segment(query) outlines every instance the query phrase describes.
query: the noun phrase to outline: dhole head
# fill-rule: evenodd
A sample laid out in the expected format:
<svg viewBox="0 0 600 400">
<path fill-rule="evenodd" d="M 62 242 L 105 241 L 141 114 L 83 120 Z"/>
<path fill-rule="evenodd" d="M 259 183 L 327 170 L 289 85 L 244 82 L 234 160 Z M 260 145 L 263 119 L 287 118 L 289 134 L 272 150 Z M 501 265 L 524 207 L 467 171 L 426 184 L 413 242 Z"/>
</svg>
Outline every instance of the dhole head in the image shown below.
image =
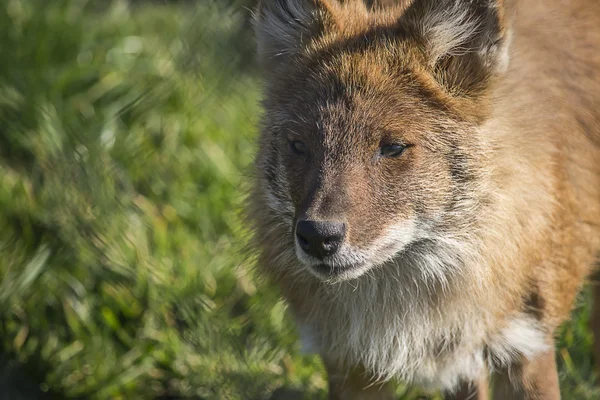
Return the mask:
<svg viewBox="0 0 600 400">
<path fill-rule="evenodd" d="M 412 248 L 417 251 L 423 243 L 447 242 L 472 224 L 480 194 L 479 183 L 485 173 L 485 146 L 477 133 L 488 117 L 492 89 L 507 65 L 507 38 L 501 3 L 481 0 L 427 0 L 374 2 L 321 0 L 262 0 L 256 12 L 256 28 L 260 60 L 266 75 L 265 107 L 258 160 L 264 203 L 279 224 L 290 227 L 282 241 L 299 261 L 297 268 L 304 268 L 321 279 L 336 281 L 354 278 Z"/>
</svg>

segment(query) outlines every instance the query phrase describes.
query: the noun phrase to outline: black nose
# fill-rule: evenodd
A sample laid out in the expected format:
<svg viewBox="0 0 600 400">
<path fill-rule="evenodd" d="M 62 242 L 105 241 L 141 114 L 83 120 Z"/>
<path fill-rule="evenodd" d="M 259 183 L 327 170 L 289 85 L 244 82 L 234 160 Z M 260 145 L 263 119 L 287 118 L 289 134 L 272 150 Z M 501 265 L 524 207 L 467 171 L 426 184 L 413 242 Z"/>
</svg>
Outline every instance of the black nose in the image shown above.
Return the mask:
<svg viewBox="0 0 600 400">
<path fill-rule="evenodd" d="M 345 233 L 345 224 L 341 222 L 327 221 L 298 220 L 296 227 L 296 235 L 301 248 L 307 253 L 321 260 L 327 256 L 333 255 L 339 248 L 343 241 Z"/>
</svg>

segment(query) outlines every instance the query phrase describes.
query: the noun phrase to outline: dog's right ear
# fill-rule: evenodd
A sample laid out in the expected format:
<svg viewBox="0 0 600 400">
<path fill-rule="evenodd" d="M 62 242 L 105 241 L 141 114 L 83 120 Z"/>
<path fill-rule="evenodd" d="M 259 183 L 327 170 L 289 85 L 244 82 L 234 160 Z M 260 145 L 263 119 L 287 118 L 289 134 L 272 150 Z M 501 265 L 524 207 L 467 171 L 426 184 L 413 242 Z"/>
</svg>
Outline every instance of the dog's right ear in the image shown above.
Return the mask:
<svg viewBox="0 0 600 400">
<path fill-rule="evenodd" d="M 273 68 L 287 58 L 301 52 L 304 46 L 312 39 L 326 31 L 326 27 L 331 23 L 330 6 L 327 0 L 261 0 L 255 12 L 254 23 L 258 46 L 258 56 L 263 68 Z"/>
<path fill-rule="evenodd" d="M 510 25 L 503 0 L 414 0 L 399 20 L 402 31 L 418 39 L 425 51 L 429 66 L 437 80 L 450 92 L 458 96 L 475 95 L 485 92 L 492 78 L 505 72 L 509 63 Z"/>
</svg>

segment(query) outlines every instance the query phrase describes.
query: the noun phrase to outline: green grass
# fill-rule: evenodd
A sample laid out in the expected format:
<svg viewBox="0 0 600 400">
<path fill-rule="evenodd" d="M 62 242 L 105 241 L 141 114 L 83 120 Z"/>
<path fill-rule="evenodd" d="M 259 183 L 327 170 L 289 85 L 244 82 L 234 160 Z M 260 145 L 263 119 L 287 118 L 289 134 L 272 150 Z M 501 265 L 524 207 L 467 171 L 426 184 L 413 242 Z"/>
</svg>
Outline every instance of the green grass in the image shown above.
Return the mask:
<svg viewBox="0 0 600 400">
<path fill-rule="evenodd" d="M 326 385 L 318 358 L 299 355 L 294 328 L 275 289 L 252 278 L 251 261 L 240 253 L 246 237 L 239 216 L 243 186 L 249 181 L 244 168 L 251 162 L 259 104 L 259 78 L 254 66 L 252 38 L 247 23 L 249 12 L 240 1 L 162 3 L 156 2 L 96 2 L 77 0 L 8 0 L 0 3 L 0 190 L 0 392 L 12 398 L 51 398 L 136 399 L 169 398 L 228 399 L 266 399 L 278 388 L 301 388 L 307 398 L 324 398 Z M 581 307 L 577 318 L 562 330 L 558 355 L 565 399 L 600 399 L 600 392 L 594 388 L 586 307 Z M 418 398 L 411 390 L 399 388 L 399 398 Z"/>
</svg>

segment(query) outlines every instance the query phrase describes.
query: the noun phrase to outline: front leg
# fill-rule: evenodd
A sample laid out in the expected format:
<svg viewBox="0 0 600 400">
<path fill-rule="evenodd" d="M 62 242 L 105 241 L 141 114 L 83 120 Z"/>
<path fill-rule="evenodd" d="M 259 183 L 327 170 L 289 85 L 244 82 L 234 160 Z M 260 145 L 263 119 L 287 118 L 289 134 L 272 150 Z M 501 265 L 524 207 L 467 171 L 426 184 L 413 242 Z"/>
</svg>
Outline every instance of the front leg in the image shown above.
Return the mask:
<svg viewBox="0 0 600 400">
<path fill-rule="evenodd" d="M 554 351 L 552 350 L 543 354 L 532 360 L 523 360 L 520 364 L 513 365 L 498 376 L 494 386 L 494 400 L 560 400 L 560 392 L 556 365 Z"/>
<path fill-rule="evenodd" d="M 395 399 L 393 385 L 389 382 L 378 382 L 373 380 L 372 376 L 367 373 L 361 368 L 345 368 L 333 363 L 324 362 L 328 373 L 329 391 L 329 400 L 390 400 Z"/>
</svg>

